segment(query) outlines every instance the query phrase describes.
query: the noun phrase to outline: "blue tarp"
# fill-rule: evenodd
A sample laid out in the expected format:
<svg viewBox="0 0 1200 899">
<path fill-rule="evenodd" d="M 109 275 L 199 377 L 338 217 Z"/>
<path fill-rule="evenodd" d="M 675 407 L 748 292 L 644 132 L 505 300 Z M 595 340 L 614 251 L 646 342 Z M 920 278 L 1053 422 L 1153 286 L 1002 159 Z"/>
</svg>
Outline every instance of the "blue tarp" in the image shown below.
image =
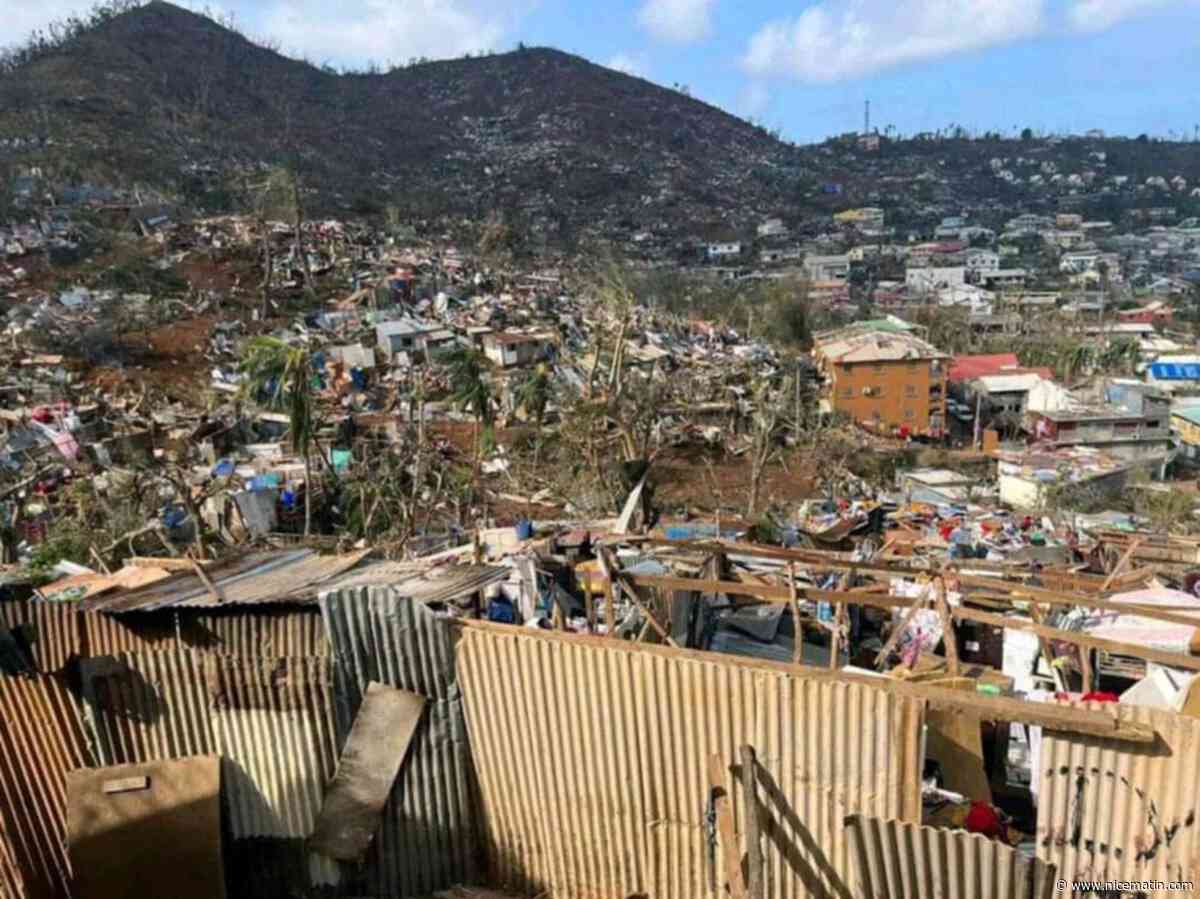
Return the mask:
<svg viewBox="0 0 1200 899">
<path fill-rule="evenodd" d="M 1180 363 L 1152 363 L 1149 367 L 1154 380 L 1200 380 L 1200 364 Z"/>
</svg>

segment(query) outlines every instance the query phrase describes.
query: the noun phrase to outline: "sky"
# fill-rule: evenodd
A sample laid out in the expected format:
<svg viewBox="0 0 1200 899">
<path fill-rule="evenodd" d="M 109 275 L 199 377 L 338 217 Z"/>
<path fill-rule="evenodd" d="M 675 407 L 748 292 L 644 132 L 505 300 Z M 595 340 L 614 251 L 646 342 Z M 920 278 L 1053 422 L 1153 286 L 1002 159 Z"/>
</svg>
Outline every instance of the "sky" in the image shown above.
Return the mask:
<svg viewBox="0 0 1200 899">
<path fill-rule="evenodd" d="M 1077 133 L 1094 128 L 1121 135 L 1196 136 L 1200 118 L 1200 0 L 338 0 L 188 0 L 179 4 L 232 16 L 244 33 L 276 40 L 285 52 L 341 67 L 402 62 L 415 57 L 441 58 L 517 46 L 552 46 L 666 86 L 685 85 L 693 96 L 777 130 L 790 141 L 811 142 L 863 127 L 865 101 L 871 100 L 871 127 L 910 134 L 958 125 L 973 131 Z M 0 45 L 16 44 L 32 29 L 87 7 L 76 0 L 0 0 Z"/>
</svg>

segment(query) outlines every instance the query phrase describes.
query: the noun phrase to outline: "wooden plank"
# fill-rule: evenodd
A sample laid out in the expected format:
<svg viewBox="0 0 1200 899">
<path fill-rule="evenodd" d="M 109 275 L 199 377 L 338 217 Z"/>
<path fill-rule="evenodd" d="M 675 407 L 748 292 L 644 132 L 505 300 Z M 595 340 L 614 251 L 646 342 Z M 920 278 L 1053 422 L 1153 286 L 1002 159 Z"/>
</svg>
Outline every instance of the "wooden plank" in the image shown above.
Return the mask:
<svg viewBox="0 0 1200 899">
<path fill-rule="evenodd" d="M 669 645 L 673 647 L 679 646 L 671 637 L 637 595 L 636 590 L 626 582 L 625 576 L 614 571 L 615 581 L 657 634 Z"/>
<path fill-rule="evenodd" d="M 148 776 L 142 775 L 105 781 L 102 786 L 103 793 L 108 795 L 149 789 L 150 781 Z"/>
<path fill-rule="evenodd" d="M 953 617 L 960 620 L 967 620 L 1034 633 L 1048 638 L 1081 646 L 1134 657 L 1173 667 L 1200 672 L 1200 658 L 1196 657 L 1093 636 L 1080 632 L 1063 630 L 1012 617 L 1002 616 L 963 607 L 953 609 Z"/>
<path fill-rule="evenodd" d="M 926 756 L 940 763 L 946 788 L 972 799 L 990 803 L 992 799 L 989 781 L 984 767 L 980 718 L 958 710 L 929 710 L 926 716 Z M 968 682 L 970 692 L 974 692 L 974 682 Z"/>
<path fill-rule="evenodd" d="M 747 851 L 747 894 L 750 899 L 763 899 L 763 857 L 758 813 L 759 807 L 757 792 L 757 762 L 755 752 L 751 746 L 745 744 L 739 748 L 739 756 L 741 764 Z"/>
<path fill-rule="evenodd" d="M 426 700 L 424 696 L 372 682 L 368 684 L 363 701 L 349 733 L 333 779 L 329 785 L 309 844 L 315 850 L 333 859 L 351 861 L 361 859 L 372 841 L 380 822 L 381 814 L 421 720 Z"/>
<path fill-rule="evenodd" d="M 1101 587 L 1102 592 L 1107 591 L 1110 587 L 1114 580 L 1122 571 L 1129 562 L 1134 553 L 1141 544 L 1141 538 L 1135 538 L 1131 542 L 1112 570 L 1106 578 Z"/>
<path fill-rule="evenodd" d="M 798 665 L 803 662 L 803 642 L 804 632 L 796 587 L 794 563 L 788 562 L 788 571 L 789 602 L 792 612 L 795 632 L 793 654 L 793 663 Z"/>
<path fill-rule="evenodd" d="M 946 594 L 945 580 L 944 575 L 937 580 L 936 595 L 936 600 L 938 612 L 943 628 L 943 635 L 948 665 L 948 671 L 951 677 L 958 677 L 960 673 L 960 667 L 957 643 L 957 637 Z"/>
<path fill-rule="evenodd" d="M 708 777 L 712 803 L 717 823 L 718 840 L 724 863 L 725 874 L 732 899 L 748 899 L 747 887 L 743 877 L 741 859 L 729 793 L 726 784 L 726 768 L 719 754 L 712 754 L 708 760 Z"/>
<path fill-rule="evenodd" d="M 919 611 L 926 607 L 928 599 L 923 597 L 921 600 L 911 603 L 901 622 L 889 636 L 888 640 L 877 655 L 875 661 L 876 667 L 882 667 L 888 659 L 904 633 L 912 623 Z"/>
</svg>

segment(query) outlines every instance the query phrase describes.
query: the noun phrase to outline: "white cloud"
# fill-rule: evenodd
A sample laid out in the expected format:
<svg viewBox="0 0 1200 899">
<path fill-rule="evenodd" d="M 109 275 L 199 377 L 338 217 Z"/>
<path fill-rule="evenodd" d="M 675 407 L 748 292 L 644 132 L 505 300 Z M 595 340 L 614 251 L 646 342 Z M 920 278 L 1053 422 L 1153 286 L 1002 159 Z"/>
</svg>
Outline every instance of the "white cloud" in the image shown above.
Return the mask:
<svg viewBox="0 0 1200 899">
<path fill-rule="evenodd" d="M 1179 0 L 1076 0 L 1067 12 L 1068 23 L 1077 31 L 1096 32 L 1108 29 L 1125 20 L 1145 14 L 1161 8 L 1179 4 Z"/>
<path fill-rule="evenodd" d="M 712 12 L 716 0 L 646 0 L 638 11 L 637 18 L 640 25 L 658 39 L 673 43 L 693 43 L 708 37 L 712 30 Z"/>
<path fill-rule="evenodd" d="M 532 8 L 532 3 L 519 0 L 344 0 L 335 4 L 320 0 L 275 0 L 253 11 L 254 31 L 278 41 L 287 53 L 298 52 L 320 63 L 362 64 L 370 59 L 380 63 L 405 61 L 413 57 L 445 58 L 483 50 L 503 50 L 512 39 L 517 19 Z"/>
<path fill-rule="evenodd" d="M 609 59 L 604 65 L 610 69 L 641 78 L 645 78 L 647 69 L 644 57 L 640 56 L 634 56 L 624 53 L 618 53 Z"/>
<path fill-rule="evenodd" d="M 1044 28 L 1045 0 L 821 0 L 794 18 L 772 21 L 753 35 L 742 60 L 744 69 L 757 76 L 789 76 L 811 82 L 829 82 L 858 77 L 892 67 L 1006 43 L 1037 34 Z"/>
</svg>

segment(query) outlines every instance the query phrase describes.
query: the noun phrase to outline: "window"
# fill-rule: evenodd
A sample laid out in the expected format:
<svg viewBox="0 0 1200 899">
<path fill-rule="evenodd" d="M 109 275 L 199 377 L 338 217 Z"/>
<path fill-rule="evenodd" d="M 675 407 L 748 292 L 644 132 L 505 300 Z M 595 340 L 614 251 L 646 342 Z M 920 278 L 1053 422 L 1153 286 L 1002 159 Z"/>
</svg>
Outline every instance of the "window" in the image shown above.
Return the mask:
<svg viewBox="0 0 1200 899">
<path fill-rule="evenodd" d="M 915 360 L 911 360 L 907 362 L 907 367 L 909 371 L 916 371 L 918 367 L 918 362 Z"/>
<path fill-rule="evenodd" d="M 904 408 L 904 418 L 907 420 L 911 420 L 915 418 L 915 411 L 911 408 Z"/>
<path fill-rule="evenodd" d="M 1156 429 L 1161 426 L 1161 422 L 1155 420 L 1151 420 L 1146 422 L 1146 427 L 1149 429 Z"/>
<path fill-rule="evenodd" d="M 884 373 L 885 368 L 883 364 L 879 363 L 873 365 L 873 369 L 876 374 L 880 374 Z"/>
<path fill-rule="evenodd" d="M 852 398 L 854 395 L 854 388 L 850 385 L 846 385 L 842 390 L 842 396 L 845 398 Z"/>
<path fill-rule="evenodd" d="M 912 384 L 906 384 L 904 390 L 904 394 L 906 397 L 913 398 L 917 396 L 917 389 L 916 385 Z"/>
</svg>

